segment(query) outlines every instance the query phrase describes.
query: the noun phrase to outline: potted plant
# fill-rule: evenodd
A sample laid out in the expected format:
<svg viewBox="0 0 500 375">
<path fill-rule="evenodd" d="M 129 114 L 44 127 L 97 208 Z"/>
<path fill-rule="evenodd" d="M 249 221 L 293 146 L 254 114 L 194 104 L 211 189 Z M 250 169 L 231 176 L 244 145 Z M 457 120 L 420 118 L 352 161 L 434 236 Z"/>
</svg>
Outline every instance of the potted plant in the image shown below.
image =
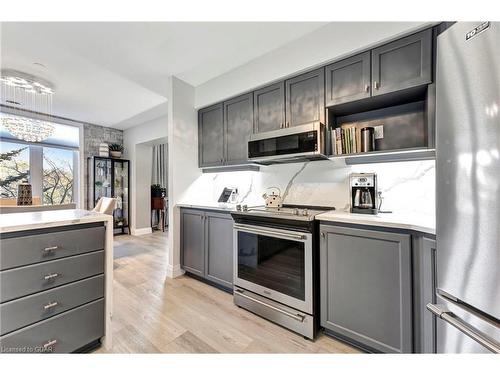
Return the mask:
<svg viewBox="0 0 500 375">
<path fill-rule="evenodd" d="M 113 143 L 109 145 L 109 150 L 112 158 L 121 158 L 123 150 L 123 145 L 117 143 Z"/>
<path fill-rule="evenodd" d="M 151 197 L 156 198 L 161 198 L 162 196 L 162 190 L 161 185 L 157 184 L 153 184 L 152 186 L 151 184 Z"/>
</svg>

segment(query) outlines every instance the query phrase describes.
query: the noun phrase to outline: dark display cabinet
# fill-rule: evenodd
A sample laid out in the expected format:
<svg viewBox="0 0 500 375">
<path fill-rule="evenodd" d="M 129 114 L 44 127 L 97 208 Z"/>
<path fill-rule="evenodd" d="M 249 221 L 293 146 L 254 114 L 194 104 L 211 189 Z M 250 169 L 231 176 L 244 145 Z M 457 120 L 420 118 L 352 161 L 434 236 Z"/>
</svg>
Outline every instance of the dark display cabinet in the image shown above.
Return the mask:
<svg viewBox="0 0 500 375">
<path fill-rule="evenodd" d="M 88 159 L 88 209 L 92 209 L 101 197 L 111 197 L 116 198 L 117 202 L 114 212 L 114 230 L 121 230 L 121 233 L 129 232 L 130 212 L 130 164 L 129 160 L 95 156 Z"/>
</svg>

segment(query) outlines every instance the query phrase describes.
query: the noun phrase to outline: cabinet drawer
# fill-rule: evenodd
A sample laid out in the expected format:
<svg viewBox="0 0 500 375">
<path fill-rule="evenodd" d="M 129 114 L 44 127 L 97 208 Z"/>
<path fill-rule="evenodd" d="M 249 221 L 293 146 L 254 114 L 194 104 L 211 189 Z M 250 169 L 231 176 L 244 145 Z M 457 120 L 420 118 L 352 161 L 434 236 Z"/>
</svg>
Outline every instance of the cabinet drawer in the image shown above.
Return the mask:
<svg viewBox="0 0 500 375">
<path fill-rule="evenodd" d="M 104 272 L 104 250 L 95 252 L 37 264 L 0 272 L 0 302 L 4 302 L 49 289 L 75 281 L 99 274 Z"/>
<path fill-rule="evenodd" d="M 1 239 L 0 256 L 0 270 L 4 270 L 17 267 L 61 258 L 104 249 L 105 237 L 105 226 L 94 227 L 87 227 L 77 228 L 70 230 L 31 234 L 19 237 L 9 237 Z"/>
<path fill-rule="evenodd" d="M 43 352 L 54 353 L 70 353 L 100 338 L 104 335 L 104 298 L 74 309 L 51 318 L 4 336 L 0 338 L 0 352 L 19 353 Z"/>
<path fill-rule="evenodd" d="M 0 336 L 29 325 L 56 315 L 100 298 L 104 297 L 104 275 L 99 275 L 32 295 L 5 303 L 0 305 Z"/>
</svg>

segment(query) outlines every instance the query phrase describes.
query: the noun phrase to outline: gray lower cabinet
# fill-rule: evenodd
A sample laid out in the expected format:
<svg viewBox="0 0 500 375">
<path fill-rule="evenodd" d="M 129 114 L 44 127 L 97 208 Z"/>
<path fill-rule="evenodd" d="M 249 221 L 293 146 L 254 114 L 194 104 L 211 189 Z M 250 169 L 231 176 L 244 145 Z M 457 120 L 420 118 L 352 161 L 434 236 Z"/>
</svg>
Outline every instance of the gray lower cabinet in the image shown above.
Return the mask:
<svg viewBox="0 0 500 375">
<path fill-rule="evenodd" d="M 227 214 L 223 214 L 206 212 L 205 243 L 206 248 L 205 257 L 205 267 L 206 273 L 205 277 L 209 280 L 222 285 L 228 288 L 232 288 L 233 284 L 233 220 L 231 216 Z"/>
<path fill-rule="evenodd" d="M 233 285 L 233 220 L 230 214 L 217 212 L 194 209 L 181 209 L 181 266 L 188 272 L 215 283 L 226 288 L 231 289 Z"/>
<path fill-rule="evenodd" d="M 0 338 L 0 346 L 1 352 L 8 353 L 70 353 L 81 348 L 83 343 L 90 343 L 102 337 L 104 333 L 104 299 L 98 300 L 19 330 L 1 337 Z"/>
<path fill-rule="evenodd" d="M 13 353 L 67 353 L 94 346 L 104 335 L 104 302 L 105 258 L 104 254 L 105 232 L 103 223 L 94 223 L 0 234 L 0 260 L 3 265 L 0 271 L 0 352 Z"/>
<path fill-rule="evenodd" d="M 322 224 L 320 228 L 322 237 L 320 247 L 320 305 L 321 325 L 332 333 L 356 342 L 371 350 L 388 353 L 411 353 L 413 348 L 412 322 L 411 241 L 411 235 L 350 228 Z"/>
<path fill-rule="evenodd" d="M 197 275 L 203 277 L 205 273 L 205 258 L 204 254 L 205 250 L 204 231 L 204 223 L 205 215 L 203 211 L 195 210 L 181 209 L 181 263 L 184 269 L 189 272 Z"/>
<path fill-rule="evenodd" d="M 224 160 L 224 135 L 223 112 L 223 107 L 222 102 L 213 106 L 199 110 L 198 115 L 198 128 L 199 156 L 199 167 L 212 167 L 222 165 Z"/>
<path fill-rule="evenodd" d="M 317 121 L 324 123 L 325 117 L 325 69 L 321 68 L 303 74 L 285 81 L 285 97 L 286 123 L 285 127 L 297 126 Z"/>
<path fill-rule="evenodd" d="M 254 127 L 254 122 L 253 93 L 249 93 L 224 102 L 224 119 L 225 141 L 225 165 L 234 165 L 246 163 L 248 158 L 248 144 L 249 136 L 253 133 Z"/>
<path fill-rule="evenodd" d="M 326 106 L 331 106 L 366 98 L 371 97 L 371 58 L 370 51 L 368 51 L 354 56 L 332 64 L 326 67 Z"/>
<path fill-rule="evenodd" d="M 374 96 L 409 88 L 431 83 L 432 81 L 432 28 L 427 30 L 402 38 L 372 50 L 372 78 L 373 82 L 372 95 Z"/>
<path fill-rule="evenodd" d="M 413 239 L 413 276 L 414 314 L 415 348 L 415 353 L 436 353 L 436 316 L 426 309 L 427 303 L 437 304 L 437 300 L 435 292 L 436 284 L 436 240 L 422 236 L 415 236 Z"/>
<path fill-rule="evenodd" d="M 285 127 L 285 87 L 284 82 L 279 82 L 254 91 L 254 108 L 255 132 L 258 133 L 276 130 Z"/>
</svg>

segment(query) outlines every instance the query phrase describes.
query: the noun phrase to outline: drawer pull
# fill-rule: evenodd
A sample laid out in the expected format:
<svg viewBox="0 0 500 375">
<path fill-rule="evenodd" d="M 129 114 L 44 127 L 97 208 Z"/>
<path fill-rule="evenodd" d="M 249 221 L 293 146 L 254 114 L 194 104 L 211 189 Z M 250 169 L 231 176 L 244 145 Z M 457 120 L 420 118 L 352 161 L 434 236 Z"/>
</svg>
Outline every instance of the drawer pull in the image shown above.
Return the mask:
<svg viewBox="0 0 500 375">
<path fill-rule="evenodd" d="M 56 339 L 52 339 L 43 344 L 43 348 L 45 349 L 49 349 L 48 348 L 52 347 L 57 344 L 57 340 Z"/>
<path fill-rule="evenodd" d="M 50 246 L 52 247 L 47 247 L 43 249 L 43 252 L 46 253 L 51 253 L 53 251 L 58 249 L 60 247 L 56 246 Z"/>
<path fill-rule="evenodd" d="M 49 274 L 44 276 L 44 280 L 49 281 L 54 279 L 60 276 L 60 274 L 58 273 L 51 273 L 53 274 Z"/>
<path fill-rule="evenodd" d="M 44 308 L 44 310 L 48 310 L 53 308 L 59 305 L 59 303 L 55 301 L 54 302 L 50 302 L 42 308 Z"/>
</svg>

